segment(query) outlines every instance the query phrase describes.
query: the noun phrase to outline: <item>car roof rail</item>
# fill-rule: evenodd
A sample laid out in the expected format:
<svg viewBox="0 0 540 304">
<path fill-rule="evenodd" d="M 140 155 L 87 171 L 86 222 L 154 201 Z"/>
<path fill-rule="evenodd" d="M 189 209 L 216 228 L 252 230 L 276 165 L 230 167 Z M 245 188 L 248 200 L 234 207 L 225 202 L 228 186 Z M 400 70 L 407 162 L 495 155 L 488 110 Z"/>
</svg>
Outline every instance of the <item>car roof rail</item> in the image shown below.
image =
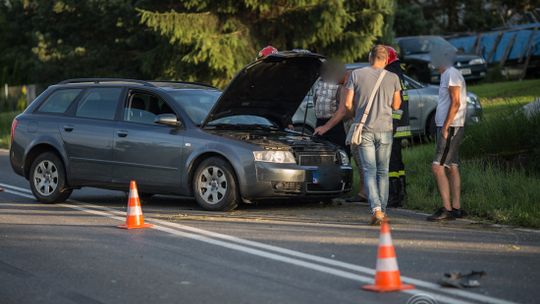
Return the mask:
<svg viewBox="0 0 540 304">
<path fill-rule="evenodd" d="M 141 80 L 132 79 L 118 78 L 75 78 L 73 79 L 68 79 L 60 82 L 57 84 L 65 84 L 86 83 L 93 83 L 97 84 L 107 82 L 122 82 L 135 83 L 140 84 L 145 86 L 156 87 L 155 85 L 147 81 Z"/>
<path fill-rule="evenodd" d="M 189 85 L 190 84 L 202 86 L 211 88 L 218 89 L 214 86 L 206 83 L 200 82 L 193 82 L 183 81 L 165 80 L 152 80 L 151 83 L 162 83 L 181 84 L 185 84 Z"/>
</svg>

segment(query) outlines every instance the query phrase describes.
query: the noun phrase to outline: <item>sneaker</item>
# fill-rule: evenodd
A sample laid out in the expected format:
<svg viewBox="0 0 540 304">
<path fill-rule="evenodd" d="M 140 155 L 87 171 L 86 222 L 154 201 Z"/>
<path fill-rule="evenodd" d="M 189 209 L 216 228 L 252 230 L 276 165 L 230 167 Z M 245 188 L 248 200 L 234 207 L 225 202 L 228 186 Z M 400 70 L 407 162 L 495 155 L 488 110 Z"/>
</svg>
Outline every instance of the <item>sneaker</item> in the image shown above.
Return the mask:
<svg viewBox="0 0 540 304">
<path fill-rule="evenodd" d="M 463 218 L 467 216 L 468 215 L 466 211 L 462 209 L 460 209 L 452 208 L 451 214 L 456 218 Z"/>
<path fill-rule="evenodd" d="M 373 225 L 380 225 L 383 220 L 385 220 L 385 214 L 381 211 L 375 211 L 375 212 L 372 217 L 371 220 L 370 224 Z"/>
<path fill-rule="evenodd" d="M 451 220 L 455 220 L 455 218 L 452 213 L 452 211 L 450 211 L 443 207 L 441 207 L 432 215 L 427 217 L 427 220 L 430 221 L 436 221 Z"/>
</svg>

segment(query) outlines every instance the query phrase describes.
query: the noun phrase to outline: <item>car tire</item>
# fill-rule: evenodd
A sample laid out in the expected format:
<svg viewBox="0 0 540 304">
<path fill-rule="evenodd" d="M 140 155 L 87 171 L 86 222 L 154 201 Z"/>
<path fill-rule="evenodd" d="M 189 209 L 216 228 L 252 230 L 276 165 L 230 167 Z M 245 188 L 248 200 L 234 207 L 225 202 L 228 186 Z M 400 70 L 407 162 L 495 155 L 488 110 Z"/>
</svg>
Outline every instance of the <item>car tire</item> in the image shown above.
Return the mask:
<svg viewBox="0 0 540 304">
<path fill-rule="evenodd" d="M 217 157 L 210 157 L 201 162 L 194 173 L 192 182 L 194 195 L 197 202 L 203 209 L 213 211 L 229 211 L 235 209 L 238 205 L 239 198 L 234 171 L 228 162 L 221 158 Z"/>
<path fill-rule="evenodd" d="M 437 129 L 435 121 L 435 113 L 433 113 L 429 115 L 426 123 L 426 136 L 429 141 L 435 141 L 436 137 Z"/>
<path fill-rule="evenodd" d="M 64 202 L 72 194 L 72 189 L 67 188 L 65 169 L 63 162 L 57 155 L 51 152 L 46 152 L 39 155 L 32 163 L 30 170 L 30 174 L 29 181 L 32 192 L 39 202 L 46 203 Z"/>
</svg>

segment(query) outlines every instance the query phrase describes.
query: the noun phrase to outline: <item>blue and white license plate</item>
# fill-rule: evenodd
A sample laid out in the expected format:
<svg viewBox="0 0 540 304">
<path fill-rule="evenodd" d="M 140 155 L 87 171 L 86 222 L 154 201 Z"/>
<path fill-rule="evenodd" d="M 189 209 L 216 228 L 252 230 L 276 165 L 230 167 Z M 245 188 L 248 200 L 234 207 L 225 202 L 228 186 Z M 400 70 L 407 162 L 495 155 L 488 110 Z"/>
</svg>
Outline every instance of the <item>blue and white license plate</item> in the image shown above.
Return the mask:
<svg viewBox="0 0 540 304">
<path fill-rule="evenodd" d="M 313 170 L 315 171 L 311 171 L 312 175 L 312 183 L 315 184 L 319 184 L 320 180 L 320 173 L 321 172 Z"/>
</svg>

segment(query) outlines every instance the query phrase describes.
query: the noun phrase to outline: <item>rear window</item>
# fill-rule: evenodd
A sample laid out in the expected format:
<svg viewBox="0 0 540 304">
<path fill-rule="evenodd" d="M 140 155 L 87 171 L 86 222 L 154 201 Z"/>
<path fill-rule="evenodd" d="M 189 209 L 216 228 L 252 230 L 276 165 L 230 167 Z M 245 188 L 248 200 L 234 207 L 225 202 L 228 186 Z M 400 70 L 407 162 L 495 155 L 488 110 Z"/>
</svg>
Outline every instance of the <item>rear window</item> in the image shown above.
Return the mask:
<svg viewBox="0 0 540 304">
<path fill-rule="evenodd" d="M 88 90 L 83 98 L 79 102 L 75 116 L 79 117 L 110 120 L 114 119 L 122 88 L 93 88 Z"/>
<path fill-rule="evenodd" d="M 62 89 L 54 92 L 49 96 L 41 106 L 38 111 L 42 113 L 65 113 L 66 111 L 83 89 Z"/>
</svg>

